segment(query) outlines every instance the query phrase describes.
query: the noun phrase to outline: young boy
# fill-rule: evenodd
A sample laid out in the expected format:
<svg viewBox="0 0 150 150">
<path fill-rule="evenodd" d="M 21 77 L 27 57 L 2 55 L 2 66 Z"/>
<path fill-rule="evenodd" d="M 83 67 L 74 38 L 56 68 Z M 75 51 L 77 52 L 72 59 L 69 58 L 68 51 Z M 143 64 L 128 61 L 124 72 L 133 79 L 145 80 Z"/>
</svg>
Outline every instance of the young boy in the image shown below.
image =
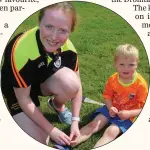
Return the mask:
<svg viewBox="0 0 150 150">
<path fill-rule="evenodd" d="M 103 95 L 104 97 L 104 101 L 105 105 L 97 110 L 93 115 L 94 119 L 80 130 L 81 136 L 75 140 L 72 144 L 73 147 L 88 139 L 89 138 L 95 133 L 99 131 L 104 127 L 107 125 L 109 125 L 108 127 L 101 138 L 96 144 L 94 147 L 95 148 L 103 145 L 114 140 L 117 136 L 129 129 L 131 125 L 132 125 L 136 118 L 140 113 L 144 105 L 148 93 L 148 89 L 147 84 L 143 77 L 138 73 L 136 71 L 137 65 L 138 67 L 139 58 L 139 54 L 137 48 L 129 44 L 124 44 L 126 45 L 121 45 L 116 49 L 115 58 L 114 62 L 115 61 L 114 65 L 117 71 L 117 72 L 112 75 L 107 81 Z"/>
</svg>

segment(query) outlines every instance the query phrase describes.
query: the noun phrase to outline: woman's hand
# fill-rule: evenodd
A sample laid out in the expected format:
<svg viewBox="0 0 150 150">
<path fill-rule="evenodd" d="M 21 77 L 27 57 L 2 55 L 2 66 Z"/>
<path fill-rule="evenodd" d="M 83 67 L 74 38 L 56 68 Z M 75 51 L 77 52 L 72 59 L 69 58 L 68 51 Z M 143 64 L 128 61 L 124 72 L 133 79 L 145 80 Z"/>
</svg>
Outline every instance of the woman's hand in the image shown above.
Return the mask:
<svg viewBox="0 0 150 150">
<path fill-rule="evenodd" d="M 77 121 L 73 121 L 71 127 L 70 135 L 71 143 L 74 143 L 76 140 L 80 135 L 79 127 L 78 126 L 79 122 Z"/>
<path fill-rule="evenodd" d="M 118 112 L 118 109 L 117 108 L 112 106 L 112 107 L 109 108 L 109 114 L 111 117 L 115 117 Z"/>
<path fill-rule="evenodd" d="M 63 145 L 70 145 L 71 139 L 70 137 L 65 134 L 65 133 L 58 129 L 59 128 L 54 127 L 50 133 L 50 138 L 56 142 L 57 143 Z"/>
</svg>

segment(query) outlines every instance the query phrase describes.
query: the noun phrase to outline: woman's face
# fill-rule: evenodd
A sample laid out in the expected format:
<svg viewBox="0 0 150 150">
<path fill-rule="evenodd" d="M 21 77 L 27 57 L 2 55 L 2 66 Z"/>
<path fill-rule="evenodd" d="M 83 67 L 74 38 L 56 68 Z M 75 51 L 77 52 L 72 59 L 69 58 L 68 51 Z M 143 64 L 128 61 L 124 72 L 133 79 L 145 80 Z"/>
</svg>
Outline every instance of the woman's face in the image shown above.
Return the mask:
<svg viewBox="0 0 150 150">
<path fill-rule="evenodd" d="M 40 37 L 41 41 L 45 48 L 47 52 L 52 52 L 56 50 L 61 47 L 65 43 L 69 36 L 71 32 L 72 22 L 72 16 L 60 9 L 52 8 L 54 9 L 46 9 L 46 10 L 42 19 L 39 26 L 40 28 Z"/>
</svg>

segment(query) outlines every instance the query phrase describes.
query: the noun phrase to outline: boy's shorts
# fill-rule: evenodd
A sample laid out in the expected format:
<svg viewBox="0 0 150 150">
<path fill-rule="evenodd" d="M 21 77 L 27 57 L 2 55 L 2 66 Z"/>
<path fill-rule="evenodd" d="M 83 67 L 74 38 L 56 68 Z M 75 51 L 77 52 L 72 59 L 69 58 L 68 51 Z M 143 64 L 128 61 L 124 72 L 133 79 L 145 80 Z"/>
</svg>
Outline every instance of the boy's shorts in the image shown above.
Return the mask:
<svg viewBox="0 0 150 150">
<path fill-rule="evenodd" d="M 19 105 L 19 104 L 15 95 L 13 88 L 10 88 L 2 87 L 2 93 L 4 97 L 5 102 L 9 111 L 12 116 L 13 116 L 19 113 L 23 112 L 23 111 Z M 40 88 L 40 84 L 35 84 L 37 85 L 32 85 L 31 87 L 30 96 L 32 100 L 36 106 L 37 107 L 41 106 L 40 105 L 40 103 L 38 97 L 39 96 L 41 95 L 42 96 L 41 90 Z"/>
<path fill-rule="evenodd" d="M 110 124 L 114 124 L 118 126 L 123 133 L 130 128 L 133 123 L 132 124 L 131 120 L 127 119 L 129 120 L 121 120 L 118 116 L 117 114 L 113 119 L 109 114 L 109 112 L 105 104 L 103 107 L 97 109 L 95 113 L 92 115 L 92 119 L 94 119 L 97 115 L 101 113 L 102 114 L 107 118 Z"/>
</svg>

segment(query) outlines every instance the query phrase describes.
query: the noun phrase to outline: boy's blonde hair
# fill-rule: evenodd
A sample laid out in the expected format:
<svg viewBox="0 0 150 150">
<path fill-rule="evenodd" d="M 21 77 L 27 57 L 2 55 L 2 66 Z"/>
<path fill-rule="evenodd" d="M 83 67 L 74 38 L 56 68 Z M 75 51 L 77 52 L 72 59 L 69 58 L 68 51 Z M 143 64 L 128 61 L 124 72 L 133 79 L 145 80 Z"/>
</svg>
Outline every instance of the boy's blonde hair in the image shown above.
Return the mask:
<svg viewBox="0 0 150 150">
<path fill-rule="evenodd" d="M 134 46 L 130 44 L 123 44 L 125 45 L 120 45 L 116 48 L 115 57 L 114 56 L 115 62 L 119 56 L 125 56 L 126 57 L 135 56 L 137 60 L 138 63 L 139 61 L 139 50 Z"/>
</svg>

